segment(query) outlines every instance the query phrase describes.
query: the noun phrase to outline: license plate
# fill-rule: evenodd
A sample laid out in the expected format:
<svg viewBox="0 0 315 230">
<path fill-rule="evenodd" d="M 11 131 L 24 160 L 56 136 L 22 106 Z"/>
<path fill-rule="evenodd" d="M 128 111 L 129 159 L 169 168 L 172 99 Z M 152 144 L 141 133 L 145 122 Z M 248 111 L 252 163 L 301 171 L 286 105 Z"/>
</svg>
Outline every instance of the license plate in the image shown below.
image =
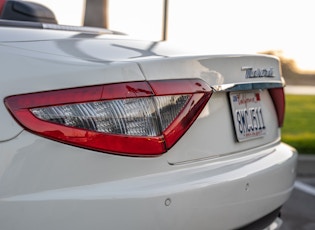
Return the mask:
<svg viewBox="0 0 315 230">
<path fill-rule="evenodd" d="M 239 142 L 253 139 L 263 137 L 266 133 L 266 126 L 265 121 L 263 115 L 263 110 L 261 100 L 261 91 L 248 91 L 244 92 L 231 92 L 230 95 L 231 108 L 233 116 L 234 124 L 235 131 L 237 139 Z"/>
</svg>

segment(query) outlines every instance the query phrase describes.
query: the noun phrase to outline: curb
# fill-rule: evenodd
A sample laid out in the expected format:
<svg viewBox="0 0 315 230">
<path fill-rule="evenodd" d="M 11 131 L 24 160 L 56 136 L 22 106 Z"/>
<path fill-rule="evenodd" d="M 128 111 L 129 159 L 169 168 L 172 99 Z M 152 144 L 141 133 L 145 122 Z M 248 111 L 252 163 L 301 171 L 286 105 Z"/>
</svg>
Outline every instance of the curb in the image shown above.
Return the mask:
<svg viewBox="0 0 315 230">
<path fill-rule="evenodd" d="M 297 172 L 297 176 L 306 177 L 314 177 L 315 175 L 315 155 L 311 154 L 300 154 L 298 155 Z"/>
</svg>

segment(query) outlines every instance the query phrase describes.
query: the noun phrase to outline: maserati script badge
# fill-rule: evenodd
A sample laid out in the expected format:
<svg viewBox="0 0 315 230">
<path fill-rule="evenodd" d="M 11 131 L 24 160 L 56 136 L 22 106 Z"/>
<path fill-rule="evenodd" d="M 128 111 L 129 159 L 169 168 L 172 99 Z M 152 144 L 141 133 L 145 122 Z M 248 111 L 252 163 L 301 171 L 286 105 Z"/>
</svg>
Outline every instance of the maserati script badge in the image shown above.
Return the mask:
<svg viewBox="0 0 315 230">
<path fill-rule="evenodd" d="M 245 71 L 245 78 L 261 78 L 265 77 L 270 78 L 274 77 L 273 72 L 273 68 L 259 68 L 255 69 L 251 67 L 242 67 L 241 70 L 244 71 Z"/>
</svg>

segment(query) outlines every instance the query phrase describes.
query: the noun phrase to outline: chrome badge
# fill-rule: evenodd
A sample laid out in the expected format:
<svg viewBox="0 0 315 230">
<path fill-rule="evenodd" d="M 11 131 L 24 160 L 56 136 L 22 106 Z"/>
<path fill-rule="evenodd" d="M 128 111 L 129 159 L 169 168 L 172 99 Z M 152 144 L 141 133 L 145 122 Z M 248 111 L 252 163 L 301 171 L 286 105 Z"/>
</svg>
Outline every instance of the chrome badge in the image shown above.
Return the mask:
<svg viewBox="0 0 315 230">
<path fill-rule="evenodd" d="M 273 68 L 259 68 L 255 69 L 252 67 L 242 67 L 241 70 L 244 71 L 245 71 L 245 78 L 261 78 L 265 77 L 270 78 L 274 77 L 273 72 Z"/>
</svg>

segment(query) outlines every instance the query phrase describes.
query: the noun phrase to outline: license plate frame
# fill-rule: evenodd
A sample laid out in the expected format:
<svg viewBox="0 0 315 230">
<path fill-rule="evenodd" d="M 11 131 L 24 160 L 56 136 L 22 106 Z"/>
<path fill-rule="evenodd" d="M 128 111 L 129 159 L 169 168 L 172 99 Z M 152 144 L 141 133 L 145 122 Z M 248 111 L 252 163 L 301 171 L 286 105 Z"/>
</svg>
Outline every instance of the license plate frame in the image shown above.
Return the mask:
<svg viewBox="0 0 315 230">
<path fill-rule="evenodd" d="M 264 137 L 267 133 L 267 128 L 265 122 L 262 104 L 262 90 L 253 90 L 251 91 L 237 91 L 229 93 L 230 105 L 233 120 L 235 135 L 236 133 L 236 138 L 238 142 L 242 142 L 258 138 Z"/>
</svg>

